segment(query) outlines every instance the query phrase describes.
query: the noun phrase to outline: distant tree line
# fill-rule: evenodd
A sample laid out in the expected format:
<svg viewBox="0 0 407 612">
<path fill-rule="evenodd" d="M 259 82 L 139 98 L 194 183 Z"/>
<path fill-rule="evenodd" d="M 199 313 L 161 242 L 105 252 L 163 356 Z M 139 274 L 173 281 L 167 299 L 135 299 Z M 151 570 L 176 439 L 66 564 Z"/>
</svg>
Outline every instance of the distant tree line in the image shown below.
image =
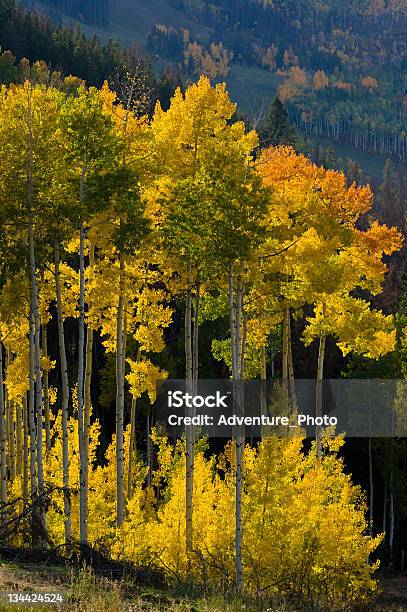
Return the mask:
<svg viewBox="0 0 407 612">
<path fill-rule="evenodd" d="M 95 35 L 88 39 L 79 27 L 53 25 L 50 18 L 15 4 L 14 0 L 0 0 L 0 83 L 9 84 L 13 82 L 21 82 L 28 76 L 28 72 L 43 73 L 47 66 L 56 78 L 73 74 L 78 78 L 84 80 L 89 85 L 101 86 L 107 79 L 113 88 L 122 86 L 129 74 L 139 82 L 143 82 L 151 102 L 148 112 L 152 112 L 155 101 L 159 99 L 164 109 L 168 108 L 170 99 L 176 87 L 181 84 L 179 73 L 168 66 L 160 77 L 156 77 L 148 59 L 138 46 L 134 45 L 127 49 L 123 48 L 118 41 L 110 39 L 103 45 Z"/>
<path fill-rule="evenodd" d="M 0 0 L 0 45 L 3 50 L 10 50 L 18 61 L 24 57 L 33 62 L 44 59 L 55 69 L 61 70 L 68 74 L 74 74 L 95 85 L 101 85 L 106 77 L 127 61 L 127 53 L 118 42 L 111 39 L 103 46 L 96 36 L 87 39 L 79 27 L 54 25 L 49 17 L 30 11 L 11 0 Z"/>
<path fill-rule="evenodd" d="M 189 18 L 213 30 L 206 43 L 221 41 L 235 63 L 261 67 L 284 79 L 278 94 L 299 126 L 306 133 L 348 142 L 360 149 L 398 157 L 403 160 L 407 158 L 406 112 L 407 108 L 407 40 L 404 34 L 407 26 L 407 5 L 406 1 L 363 0 L 359 2 L 345 0 L 339 4 L 330 0 L 273 0 L 260 2 L 243 0 L 216 0 L 209 2 L 194 0 L 169 0 L 175 8 L 182 9 Z M 166 40 L 163 35 L 151 34 L 149 41 L 160 44 L 151 50 L 163 53 L 171 60 L 171 51 L 182 49 L 183 33 L 173 30 Z"/>
<path fill-rule="evenodd" d="M 74 17 L 79 20 L 89 24 L 103 27 L 107 27 L 109 23 L 109 0 L 44 0 L 44 2 L 57 12 L 60 11 Z"/>
</svg>

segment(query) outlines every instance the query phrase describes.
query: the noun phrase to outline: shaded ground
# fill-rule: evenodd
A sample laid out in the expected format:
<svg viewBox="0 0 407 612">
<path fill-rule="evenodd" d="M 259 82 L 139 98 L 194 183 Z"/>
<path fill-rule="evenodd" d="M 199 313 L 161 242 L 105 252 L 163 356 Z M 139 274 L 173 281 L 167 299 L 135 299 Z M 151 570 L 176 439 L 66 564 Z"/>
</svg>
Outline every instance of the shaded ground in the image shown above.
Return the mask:
<svg viewBox="0 0 407 612">
<path fill-rule="evenodd" d="M 294 612 L 294 609 L 279 601 L 260 601 L 199 595 L 166 590 L 162 587 L 142 585 L 139 579 L 125 574 L 120 569 L 120 577 L 113 565 L 111 569 L 100 567 L 93 570 L 86 566 L 80 570 L 62 565 L 48 565 L 46 557 L 36 563 L 26 561 L 22 557 L 14 561 L 0 561 L 0 612 L 22 610 L 49 611 L 51 607 L 39 604 L 31 607 L 27 602 L 23 605 L 9 605 L 7 593 L 41 593 L 44 597 L 46 593 L 60 593 L 65 601 L 57 609 L 82 612 L 120 612 L 126 610 L 145 611 L 202 612 L 224 612 L 257 611 Z M 387 578 L 382 581 L 383 594 L 374 609 L 378 611 L 390 610 L 394 612 L 407 611 L 407 575 Z"/>
<path fill-rule="evenodd" d="M 142 584 L 139 579 L 125 575 L 115 576 L 115 570 L 83 568 L 79 571 L 71 567 L 35 564 L 19 560 L 18 564 L 12 561 L 0 562 L 0 612 L 11 611 L 49 611 L 50 609 L 67 610 L 75 612 L 122 612 L 127 610 L 148 612 L 157 611 L 180 612 L 241 612 L 245 611 L 258 612 L 273 610 L 280 612 L 289 612 L 289 608 L 277 602 L 238 599 L 219 596 L 206 596 L 196 593 L 178 591 Z M 7 593 L 41 593 L 45 598 L 45 594 L 60 593 L 65 603 L 58 606 L 35 605 L 35 606 L 8 603 Z"/>
<path fill-rule="evenodd" d="M 391 606 L 399 606 L 396 609 L 407 611 L 407 575 L 402 576 L 398 576 L 384 579 L 382 584 L 383 592 L 380 598 L 380 602 L 385 610 L 387 605 L 391 610 Z"/>
</svg>

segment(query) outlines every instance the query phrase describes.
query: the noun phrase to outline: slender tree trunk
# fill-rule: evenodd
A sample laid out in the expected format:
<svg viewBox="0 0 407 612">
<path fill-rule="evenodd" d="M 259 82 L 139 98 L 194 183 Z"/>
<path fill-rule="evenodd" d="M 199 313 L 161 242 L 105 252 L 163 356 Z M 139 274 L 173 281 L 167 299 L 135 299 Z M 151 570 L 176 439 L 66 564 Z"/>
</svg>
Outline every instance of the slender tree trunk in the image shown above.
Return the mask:
<svg viewBox="0 0 407 612">
<path fill-rule="evenodd" d="M 9 399 L 7 390 L 7 386 L 6 384 L 4 389 L 5 399 L 6 423 L 6 435 L 8 450 L 7 463 L 9 471 L 9 476 L 10 482 L 14 482 L 16 475 L 15 452 L 14 425 L 15 421 L 14 412 L 14 402 Z M 5 366 L 6 373 L 11 360 L 11 354 L 10 350 L 7 350 L 6 355 L 6 368 Z"/>
<path fill-rule="evenodd" d="M 387 528 L 387 478 L 385 478 L 384 482 L 384 486 L 383 507 L 383 515 L 382 532 L 384 535 L 384 543 L 386 542 L 387 536 L 387 532 L 386 534 Z"/>
<path fill-rule="evenodd" d="M 234 286 L 234 274 L 233 263 L 230 268 L 229 277 L 229 313 L 230 323 L 231 345 L 232 371 L 233 378 L 237 378 L 238 366 L 237 354 L 236 337 L 235 307 Z"/>
<path fill-rule="evenodd" d="M 30 302 L 29 327 L 29 401 L 28 412 L 30 439 L 30 487 L 31 501 L 35 503 L 37 496 L 37 473 L 36 469 L 37 453 L 36 441 L 37 435 L 36 431 L 35 410 L 35 348 L 34 344 L 35 340 L 35 326 L 32 299 Z M 35 512 L 32 513 L 32 542 L 34 546 L 37 542 L 37 538 Z"/>
<path fill-rule="evenodd" d="M 29 217 L 28 222 L 29 264 L 30 290 L 31 294 L 30 305 L 30 409 L 32 420 L 31 435 L 35 435 L 35 422 L 34 411 L 37 418 L 37 437 L 36 444 L 38 471 L 38 491 L 41 498 L 44 493 L 43 456 L 42 431 L 43 422 L 42 411 L 41 357 L 40 342 L 40 326 L 38 300 L 38 288 L 36 276 L 35 247 L 33 225 L 33 147 L 31 101 L 31 95 L 28 101 L 29 154 L 29 162 L 27 180 L 27 200 Z M 45 510 L 41 508 L 39 518 L 45 527 Z M 32 455 L 30 462 L 34 464 L 31 468 L 32 477 L 35 473 L 35 459 Z M 35 441 L 30 444 L 35 454 Z"/>
<path fill-rule="evenodd" d="M 0 469 L 0 475 L 1 479 L 0 490 L 1 505 L 4 506 L 7 502 L 7 476 L 6 453 L 6 426 L 5 403 L 3 368 L 3 345 L 1 339 L 1 330 L 0 332 L 0 460 L 1 464 Z"/>
<path fill-rule="evenodd" d="M 192 373 L 193 385 L 193 394 L 197 394 L 197 390 L 199 367 L 199 319 L 200 297 L 200 284 L 199 279 L 196 284 L 195 306 L 194 311 L 193 331 L 192 348 L 192 353 L 193 369 Z"/>
<path fill-rule="evenodd" d="M 18 475 L 22 475 L 23 457 L 23 449 L 24 445 L 23 436 L 23 408 L 21 404 L 16 404 L 16 466 L 16 470 Z"/>
<path fill-rule="evenodd" d="M 28 409 L 27 394 L 25 394 L 23 401 L 23 433 L 24 437 L 23 460 L 23 479 L 22 492 L 24 508 L 28 505 L 28 485 L 29 463 L 29 424 Z"/>
<path fill-rule="evenodd" d="M 186 378 L 187 384 L 192 382 L 193 376 L 193 367 L 192 344 L 192 293 L 189 289 L 186 298 L 185 323 L 185 344 L 186 366 Z"/>
<path fill-rule="evenodd" d="M 55 273 L 57 312 L 59 349 L 62 383 L 62 417 L 63 455 L 62 459 L 63 475 L 64 501 L 64 516 L 65 538 L 66 544 L 69 545 L 71 541 L 71 512 L 70 493 L 69 470 L 69 450 L 68 427 L 69 386 L 64 329 L 60 275 L 59 260 L 59 247 L 55 243 Z"/>
<path fill-rule="evenodd" d="M 48 369 L 44 367 L 43 376 L 43 384 L 44 406 L 45 432 L 46 430 L 46 449 L 48 452 L 51 448 L 50 416 L 49 386 L 49 380 Z M 47 325 L 43 323 L 42 328 L 42 345 L 44 358 L 47 359 L 48 355 L 48 350 L 47 329 Z"/>
<path fill-rule="evenodd" d="M 36 412 L 38 396 L 43 394 L 37 392 L 41 380 L 36 380 L 37 324 L 36 310 L 38 305 L 37 292 L 33 222 L 33 160 L 34 162 L 32 123 L 31 90 L 29 88 L 27 102 L 27 112 L 28 144 L 29 156 L 27 174 L 27 202 L 28 224 L 29 266 L 30 296 L 29 329 L 29 417 L 30 439 L 30 465 L 31 499 L 33 503 L 37 502 L 38 490 L 38 485 L 42 478 L 40 474 L 40 466 L 38 466 L 38 484 L 37 480 L 37 461 L 40 456 L 42 461 L 42 417 L 38 420 L 39 415 L 37 412 L 37 424 L 36 420 Z M 37 520 L 41 518 L 36 516 L 35 505 L 32 514 L 32 542 L 34 546 L 38 540 Z"/>
<path fill-rule="evenodd" d="M 231 341 L 232 375 L 233 383 L 233 393 L 234 409 L 239 416 L 242 416 L 242 390 L 240 377 L 241 355 L 240 348 L 241 336 L 240 332 L 242 315 L 242 286 L 240 274 L 237 283 L 237 293 L 236 298 L 234 285 L 235 277 L 233 264 L 231 264 L 229 275 L 229 310 Z M 237 590 L 241 590 L 243 585 L 242 550 L 242 501 L 243 467 L 244 435 L 240 427 L 235 439 L 236 457 L 235 500 L 235 578 Z"/>
<path fill-rule="evenodd" d="M 193 428 L 189 424 L 185 429 L 186 439 L 186 477 L 185 481 L 186 507 L 186 522 L 185 526 L 186 532 L 186 550 L 189 563 L 190 557 L 193 547 L 193 489 L 194 449 Z M 193 378 L 193 361 L 192 338 L 192 291 L 189 287 L 186 298 L 185 315 L 185 347 L 186 369 L 186 391 L 192 394 L 194 389 Z M 186 407 L 185 411 L 188 418 L 193 416 L 192 408 Z"/>
<path fill-rule="evenodd" d="M 242 427 L 239 427 L 236 442 L 236 498 L 235 502 L 236 524 L 235 546 L 236 566 L 236 585 L 238 590 L 243 589 L 242 546 L 243 529 L 242 524 L 242 503 L 244 444 L 245 439 Z M 238 403 L 237 408 L 239 416 L 244 416 L 242 378 L 243 374 L 244 352 L 242 348 L 241 328 L 243 315 L 243 290 L 241 277 L 239 274 L 237 282 L 235 334 L 236 342 L 236 357 L 237 373 L 236 371 L 237 383 Z"/>
<path fill-rule="evenodd" d="M 38 474 L 38 485 L 40 497 L 44 495 L 43 451 L 43 435 L 42 437 L 43 427 L 42 400 L 42 385 L 41 360 L 40 337 L 40 326 L 38 304 L 38 294 L 35 290 L 34 297 L 34 310 L 35 332 L 35 362 L 36 398 L 37 431 L 37 452 Z"/>
<path fill-rule="evenodd" d="M 274 344 L 271 349 L 271 376 L 273 380 L 275 377 L 275 359 Z"/>
<path fill-rule="evenodd" d="M 371 388 L 369 383 L 369 427 L 368 450 L 369 472 L 369 533 L 371 538 L 373 536 L 374 518 L 374 493 L 373 470 L 373 459 L 372 448 L 371 425 L 371 409 L 372 405 Z"/>
<path fill-rule="evenodd" d="M 394 543 L 395 523 L 395 505 L 393 483 L 393 468 L 390 477 L 390 484 L 389 507 L 389 511 L 390 515 L 389 518 L 390 522 L 389 529 L 389 547 L 390 565 L 391 570 L 394 565 L 394 554 L 393 547 Z"/>
<path fill-rule="evenodd" d="M 289 404 L 289 381 L 288 358 L 288 350 L 289 342 L 288 338 L 289 332 L 287 322 L 287 311 L 285 308 L 284 311 L 282 326 L 282 342 L 283 346 L 282 355 L 282 389 L 284 410 L 288 416 L 290 407 Z"/>
<path fill-rule="evenodd" d="M 88 519 L 88 498 L 89 464 L 89 434 L 90 424 L 91 402 L 91 381 L 92 373 L 93 351 L 93 347 L 94 331 L 88 323 L 87 329 L 86 352 L 85 374 L 84 381 L 84 412 L 83 435 L 83 452 L 84 456 L 83 473 L 84 488 L 83 493 L 83 510 L 86 523 Z M 94 246 L 92 243 L 89 248 L 89 265 L 91 269 L 94 264 Z"/>
<path fill-rule="evenodd" d="M 131 403 L 130 426 L 129 448 L 128 457 L 128 466 L 127 489 L 127 497 L 129 500 L 132 496 L 133 465 L 134 460 L 135 446 L 135 427 L 136 405 L 136 399 L 132 397 Z M 148 428 L 148 414 L 147 417 L 147 436 L 149 435 Z M 147 443 L 148 445 L 148 438 Z M 148 474 L 147 479 L 148 481 Z"/>
<path fill-rule="evenodd" d="M 288 389 L 288 331 L 286 313 L 285 309 L 283 320 L 283 337 L 282 366 L 282 372 L 283 386 Z"/>
<path fill-rule="evenodd" d="M 119 295 L 117 317 L 116 354 L 116 483 L 117 505 L 117 515 L 116 519 L 118 528 L 122 524 L 124 516 L 124 450 L 123 445 L 124 423 L 124 384 L 123 361 L 123 321 L 124 309 L 125 277 L 124 256 L 120 253 L 120 270 Z"/>
<path fill-rule="evenodd" d="M 10 419 L 9 415 L 10 411 L 9 407 L 8 396 L 6 381 L 7 371 L 9 360 L 9 350 L 5 350 L 4 368 L 4 372 L 3 377 L 4 383 L 3 391 L 4 395 L 5 425 L 6 452 L 6 460 L 7 470 L 10 470 L 10 429 Z"/>
<path fill-rule="evenodd" d="M 192 290 L 188 291 L 186 302 L 185 327 L 186 380 L 187 386 L 187 391 L 193 395 L 197 395 L 198 385 L 199 357 L 199 317 L 200 295 L 200 283 L 198 279 L 195 289 L 195 305 L 193 309 Z M 189 557 L 193 549 L 193 498 L 194 476 L 195 442 L 195 427 L 192 425 L 186 427 L 186 549 Z M 191 417 L 195 416 L 195 408 L 186 409 L 187 416 Z M 192 324 L 192 311 L 194 312 Z"/>
<path fill-rule="evenodd" d="M 9 400 L 8 403 L 9 444 L 9 458 L 10 462 L 9 466 L 10 474 L 10 481 L 14 482 L 16 475 L 16 455 L 15 432 L 15 424 L 16 420 L 15 413 L 15 405 L 14 401 Z"/>
<path fill-rule="evenodd" d="M 31 495 L 35 495 L 37 490 L 36 477 L 36 440 L 37 436 L 36 432 L 35 409 L 35 326 L 32 299 L 30 303 L 29 326 L 29 414 L 30 436 L 30 463 L 31 485 Z"/>
<path fill-rule="evenodd" d="M 81 222 L 80 229 L 79 277 L 80 292 L 79 293 L 79 329 L 78 352 L 78 383 L 77 387 L 78 417 L 78 437 L 80 460 L 80 468 L 79 472 L 80 488 L 80 542 L 83 546 L 87 544 L 87 527 L 86 504 L 85 479 L 85 465 L 86 459 L 84 445 L 84 368 L 85 346 L 85 289 L 84 266 L 84 249 L 85 235 L 83 222 Z M 82 191 L 83 189 L 83 180 L 81 179 Z"/>
<path fill-rule="evenodd" d="M 147 466 L 148 470 L 147 477 L 147 486 L 149 487 L 151 486 L 152 466 L 152 453 L 151 436 L 150 438 L 151 432 L 151 427 L 150 423 L 151 415 L 147 413 L 146 421 L 147 443 Z"/>
<path fill-rule="evenodd" d="M 124 310 L 123 317 L 123 339 L 122 362 L 123 382 L 124 392 L 124 398 L 125 398 L 126 366 L 126 360 L 127 342 L 128 328 L 127 305 L 127 301 L 125 298 L 123 306 Z"/>
<path fill-rule="evenodd" d="M 289 307 L 286 311 L 287 327 L 287 355 L 289 384 L 290 406 L 293 414 L 297 414 L 298 412 L 297 398 L 296 394 L 295 379 L 293 363 L 292 345 L 291 322 L 291 317 Z"/>
<path fill-rule="evenodd" d="M 326 340 L 326 336 L 320 336 L 317 372 L 316 397 L 316 416 L 317 418 L 322 416 L 322 395 L 324 359 L 325 353 Z M 322 457 L 322 431 L 321 426 L 316 426 L 316 453 L 318 457 Z"/>
<path fill-rule="evenodd" d="M 31 349 L 32 353 L 31 358 L 33 363 L 30 364 L 34 371 L 29 372 L 32 376 L 32 400 L 37 422 L 37 441 L 36 448 L 37 454 L 38 486 L 38 492 L 40 499 L 38 520 L 41 522 L 41 531 L 45 526 L 44 489 L 43 452 L 43 441 L 42 436 L 43 426 L 42 403 L 42 384 L 41 361 L 40 334 L 40 324 L 38 298 L 38 288 L 36 276 L 35 250 L 32 220 L 30 216 L 29 229 L 29 246 L 30 268 L 31 302 L 31 322 L 32 328 L 30 336 L 30 345 L 32 341 L 34 345 Z M 35 395 L 34 392 L 34 377 L 35 379 Z"/>
<path fill-rule="evenodd" d="M 260 386 L 261 384 L 260 393 L 260 400 L 261 416 L 267 416 L 267 373 L 266 352 L 266 348 L 264 344 L 260 351 Z M 262 426 L 261 436 L 263 439 L 264 433 L 263 428 Z"/>
<path fill-rule="evenodd" d="M 372 448 L 372 440 L 370 435 L 369 437 L 368 444 L 369 466 L 369 533 L 371 538 L 373 534 L 374 510 L 373 506 L 374 502 L 374 494 L 373 471 Z"/>
</svg>

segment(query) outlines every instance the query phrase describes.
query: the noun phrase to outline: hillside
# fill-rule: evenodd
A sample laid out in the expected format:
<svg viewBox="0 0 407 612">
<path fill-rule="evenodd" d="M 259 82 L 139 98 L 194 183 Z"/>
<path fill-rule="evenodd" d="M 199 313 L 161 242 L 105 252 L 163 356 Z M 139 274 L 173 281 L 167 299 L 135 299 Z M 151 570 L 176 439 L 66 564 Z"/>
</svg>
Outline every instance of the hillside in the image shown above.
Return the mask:
<svg viewBox="0 0 407 612">
<path fill-rule="evenodd" d="M 177 29 L 188 28 L 195 37 L 208 37 L 210 29 L 189 19 L 181 9 L 176 9 L 166 0 L 151 0 L 147 3 L 140 0 L 110 0 L 108 8 L 108 18 L 105 23 L 90 23 L 80 11 L 65 11 L 68 3 L 57 0 L 49 0 L 45 2 L 21 2 L 34 10 L 47 13 L 53 20 L 68 23 L 76 22 L 80 24 L 83 31 L 88 34 L 96 33 L 101 40 L 106 40 L 110 37 L 118 39 L 127 46 L 135 42 L 145 45 L 147 41 L 147 36 L 156 24 L 167 24 Z"/>
<path fill-rule="evenodd" d="M 331 0 L 217 0 L 199 2 L 195 0 L 152 0 L 148 3 L 138 0 L 46 0 L 42 3 L 31 1 L 29 6 L 48 14 L 54 22 L 78 23 L 88 36 L 95 33 L 103 42 L 113 37 L 126 46 L 136 42 L 147 50 L 159 71 L 169 64 L 176 68 L 184 81 L 193 80 L 203 72 L 215 80 L 226 81 L 232 97 L 246 113 L 253 114 L 266 107 L 271 97 L 278 93 L 298 126 L 311 139 L 327 139 L 348 152 L 345 157 L 354 157 L 353 150 L 360 150 L 363 159 L 373 155 L 375 162 L 364 166 L 368 175 L 377 177 L 381 172 L 386 157 L 407 160 L 407 2 L 403 0 L 344 0 L 339 4 Z"/>
</svg>

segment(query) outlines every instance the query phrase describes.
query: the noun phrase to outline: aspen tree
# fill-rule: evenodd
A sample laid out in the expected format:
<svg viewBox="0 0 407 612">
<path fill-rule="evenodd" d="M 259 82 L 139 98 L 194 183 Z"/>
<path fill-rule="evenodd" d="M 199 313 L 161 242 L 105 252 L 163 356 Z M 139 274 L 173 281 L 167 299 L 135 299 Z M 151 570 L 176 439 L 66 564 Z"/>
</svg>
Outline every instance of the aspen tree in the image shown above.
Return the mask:
<svg viewBox="0 0 407 612">
<path fill-rule="evenodd" d="M 126 258 L 141 248 L 142 241 L 149 232 L 149 222 L 145 214 L 144 202 L 140 196 L 140 175 L 143 170 L 140 160 L 145 150 L 146 119 L 135 116 L 140 107 L 136 102 L 140 93 L 137 89 L 137 79 L 131 79 L 127 95 L 122 98 L 122 103 L 115 103 L 115 95 L 104 85 L 102 92 L 106 109 L 111 115 L 115 126 L 118 146 L 115 171 L 109 177 L 107 193 L 109 199 L 108 208 L 110 220 L 113 225 L 112 242 L 117 251 L 119 263 L 119 292 L 117 306 L 116 329 L 116 456 L 117 508 L 117 526 L 122 525 L 124 514 L 124 437 L 125 377 L 127 326 L 127 315 L 125 311 L 126 299 Z"/>
<path fill-rule="evenodd" d="M 24 507 L 29 503 L 28 494 L 28 462 L 29 458 L 28 439 L 28 413 L 27 394 L 29 386 L 29 345 L 27 334 L 29 327 L 29 284 L 25 273 L 18 273 L 7 279 L 3 287 L 2 296 L 2 303 L 1 324 L 4 347 L 9 356 L 8 363 L 4 378 L 6 393 L 10 402 L 15 403 L 16 415 L 15 431 L 16 435 L 16 476 L 22 476 L 22 494 Z M 31 456 L 34 469 L 32 485 L 36 488 L 36 453 L 34 444 L 33 452 Z"/>
<path fill-rule="evenodd" d="M 46 214 L 49 203 L 48 197 L 53 178 L 48 156 L 54 149 L 54 138 L 56 127 L 56 117 L 61 96 L 56 90 L 48 89 L 44 86 L 34 86 L 27 81 L 23 85 L 11 87 L 2 91 L 0 110 L 2 116 L 10 119 L 1 122 L 0 139 L 12 162 L 4 165 L 5 179 L 2 184 L 2 199 L 8 196 L 8 222 L 17 226 L 14 240 L 18 244 L 22 226 L 26 230 L 27 258 L 27 269 L 30 286 L 29 345 L 30 358 L 29 363 L 30 386 L 29 397 L 30 449 L 31 493 L 34 499 L 39 496 L 39 517 L 33 517 L 33 537 L 39 536 L 36 527 L 37 520 L 41 522 L 40 532 L 45 526 L 45 510 L 43 506 L 44 485 L 42 435 L 43 428 L 40 324 L 38 294 L 37 263 L 38 252 L 42 248 L 42 239 L 46 233 L 46 225 L 41 223 L 41 215 Z"/>
<path fill-rule="evenodd" d="M 289 271 L 287 282 L 279 286 L 284 300 L 296 308 L 309 304 L 315 305 L 315 318 L 309 318 L 311 327 L 303 333 L 307 344 L 313 339 L 318 338 L 319 346 L 316 382 L 316 415 L 322 414 L 322 386 L 326 336 L 337 335 L 339 347 L 343 350 L 366 351 L 367 337 L 373 341 L 372 354 L 377 350 L 377 338 L 382 335 L 384 353 L 391 350 L 394 334 L 387 318 L 376 312 L 369 313 L 369 305 L 362 300 L 351 300 L 350 295 L 357 287 L 376 295 L 380 291 L 386 268 L 382 260 L 383 255 L 393 253 L 400 245 L 400 236 L 395 228 L 390 229 L 375 222 L 365 232 L 357 228 L 358 218 L 371 208 L 372 194 L 369 187 L 348 186 L 342 173 L 319 168 L 287 146 L 264 151 L 258 166 L 259 172 L 273 189 L 267 220 L 272 230 L 264 246 L 263 258 L 270 271 L 276 274 Z M 352 338 L 348 337 L 349 346 L 339 338 L 353 323 L 358 331 Z M 321 431 L 316 431 L 318 454 L 322 452 Z M 366 320 L 371 318 L 372 332 L 368 333 Z M 363 266 L 354 266 L 355 259 L 363 261 Z M 356 323 L 353 317 L 360 317 L 360 323 Z"/>
<path fill-rule="evenodd" d="M 151 384 L 155 385 L 156 381 L 166 376 L 157 367 L 154 371 L 153 363 L 144 357 L 146 353 L 162 351 L 164 344 L 162 334 L 164 328 L 168 326 L 171 319 L 171 310 L 165 306 L 165 292 L 156 288 L 157 273 L 150 269 L 143 256 L 143 248 L 134 255 L 126 254 L 126 284 L 124 296 L 126 305 L 126 317 L 128 330 L 136 343 L 137 349 L 136 361 L 125 359 L 131 371 L 125 378 L 129 383 L 132 397 L 135 401 L 144 391 L 148 391 L 151 398 Z M 107 351 L 117 353 L 117 317 L 118 297 L 120 293 L 118 268 L 120 264 L 117 258 L 117 249 L 108 240 L 100 249 L 100 253 L 93 269 L 93 274 L 88 283 L 90 309 L 88 315 L 89 324 L 100 330 Z M 124 493 L 124 453 L 125 448 L 123 439 L 123 455 L 118 455 L 123 472 L 117 470 L 117 443 L 115 448 L 116 458 L 116 478 L 119 474 L 119 480 L 115 487 Z M 134 427 L 130 428 L 129 448 L 134 450 L 135 436 Z M 131 490 L 131 473 L 132 467 L 130 462 L 127 477 L 127 491 Z M 152 368 L 147 370 L 152 375 L 143 374 L 148 363 Z M 145 388 L 141 379 L 145 381 L 145 375 L 150 381 Z M 133 401 L 132 424 L 135 417 L 135 405 Z M 110 225 L 106 224 L 103 228 L 108 229 Z M 137 230 L 133 235 L 137 239 Z M 102 245 L 101 237 L 98 244 Z M 140 393 L 140 386 L 144 387 Z M 136 377 L 134 370 L 138 372 Z"/>
<path fill-rule="evenodd" d="M 27 104 L 28 159 L 27 188 L 28 230 L 29 254 L 29 270 L 31 297 L 30 306 L 30 410 L 32 414 L 35 410 L 37 422 L 37 458 L 38 480 L 38 492 L 40 497 L 41 521 L 45 523 L 45 516 L 42 509 L 44 490 L 43 453 L 42 429 L 43 425 L 42 406 L 42 383 L 40 341 L 40 323 L 38 305 L 38 285 L 36 275 L 36 265 L 33 220 L 33 199 L 34 181 L 33 172 L 34 156 L 32 92 L 32 86 L 26 82 L 25 89 Z"/>
<path fill-rule="evenodd" d="M 78 409 L 78 427 L 80 462 L 80 540 L 83 545 L 87 545 L 87 497 L 85 477 L 86 472 L 85 465 L 89 459 L 85 456 L 86 446 L 84 439 L 84 384 L 85 362 L 85 227 L 91 216 L 98 209 L 97 192 L 97 184 L 100 173 L 109 169 L 115 156 L 116 144 L 111 116 L 105 111 L 102 94 L 94 88 L 87 89 L 81 86 L 76 97 L 67 98 L 62 110 L 60 121 L 63 142 L 65 147 L 67 163 L 69 163 L 71 177 L 75 180 L 77 189 L 75 207 L 78 211 L 79 225 L 79 306 L 78 361 L 78 381 L 77 385 Z"/>
<path fill-rule="evenodd" d="M 152 122 L 153 145 L 160 173 L 178 181 L 170 198 L 163 206 L 165 217 L 164 236 L 171 252 L 177 254 L 184 278 L 185 312 L 185 367 L 187 388 L 195 392 L 198 376 L 199 306 L 203 287 L 210 277 L 208 259 L 205 254 L 205 241 L 211 240 L 210 223 L 206 223 L 209 211 L 206 200 L 213 186 L 214 176 L 233 172 L 235 167 L 245 163 L 247 152 L 253 148 L 255 140 L 254 134 L 245 134 L 243 123 L 227 124 L 237 108 L 229 99 L 224 84 L 212 88 L 208 78 L 202 76 L 198 83 L 189 87 L 184 96 L 179 88 L 175 93 L 168 110 L 164 113 L 158 103 Z M 193 548 L 193 501 L 194 431 L 192 426 L 186 429 L 186 548 L 190 557 Z M 193 303 L 193 294 L 195 294 L 195 307 Z"/>
<path fill-rule="evenodd" d="M 245 358 L 247 335 L 247 317 L 245 311 L 245 297 L 247 289 L 246 285 L 251 256 L 262 240 L 263 231 L 262 224 L 265 213 L 268 194 L 262 187 L 256 176 L 247 167 L 244 161 L 227 182 L 224 178 L 224 184 L 220 194 L 216 194 L 213 201 L 212 217 L 216 219 L 216 225 L 213 229 L 213 235 L 217 237 L 217 241 L 213 241 L 213 258 L 218 260 L 218 266 L 223 266 L 228 273 L 229 319 L 231 343 L 231 357 L 234 407 L 239 416 L 244 416 L 244 400 L 243 381 L 245 374 Z M 243 470 L 245 436 L 243 430 L 239 427 L 235 442 L 236 461 L 235 490 L 235 574 L 236 586 L 240 591 L 243 587 L 243 573 L 242 552 L 243 530 L 242 508 Z"/>
</svg>

